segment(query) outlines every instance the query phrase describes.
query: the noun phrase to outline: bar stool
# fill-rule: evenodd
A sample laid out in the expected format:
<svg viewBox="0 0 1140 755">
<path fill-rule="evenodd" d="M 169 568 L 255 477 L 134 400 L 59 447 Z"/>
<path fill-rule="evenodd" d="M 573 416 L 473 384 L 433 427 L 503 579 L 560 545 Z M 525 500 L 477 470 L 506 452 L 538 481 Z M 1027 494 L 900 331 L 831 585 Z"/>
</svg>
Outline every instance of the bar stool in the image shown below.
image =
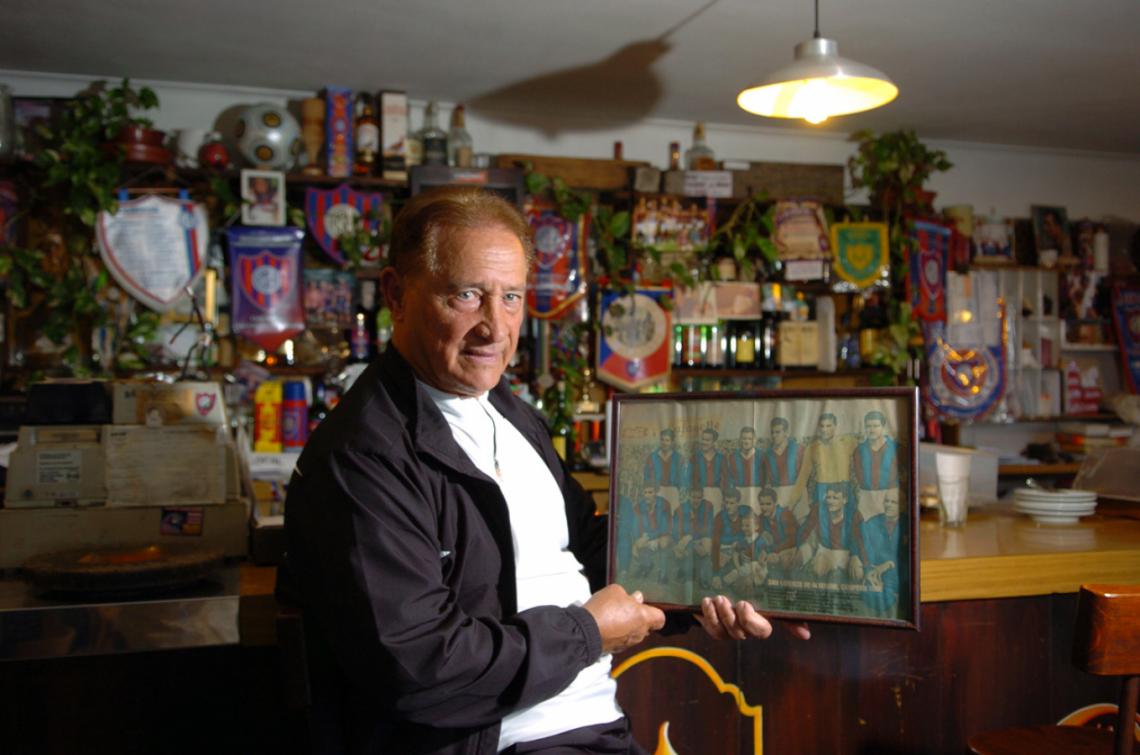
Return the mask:
<svg viewBox="0 0 1140 755">
<path fill-rule="evenodd" d="M 1096 675 L 1121 677 L 1121 690 L 1118 702 L 1119 710 L 1114 731 L 1072 726 L 1041 726 L 982 733 L 971 737 L 968 742 L 971 751 L 980 755 L 1002 755 L 1063 753 L 1067 755 L 1094 753 L 1130 755 L 1136 751 L 1134 731 L 1140 685 L 1140 585 L 1083 585 L 1080 591 L 1073 649 L 1073 663 L 1083 671 Z"/>
</svg>

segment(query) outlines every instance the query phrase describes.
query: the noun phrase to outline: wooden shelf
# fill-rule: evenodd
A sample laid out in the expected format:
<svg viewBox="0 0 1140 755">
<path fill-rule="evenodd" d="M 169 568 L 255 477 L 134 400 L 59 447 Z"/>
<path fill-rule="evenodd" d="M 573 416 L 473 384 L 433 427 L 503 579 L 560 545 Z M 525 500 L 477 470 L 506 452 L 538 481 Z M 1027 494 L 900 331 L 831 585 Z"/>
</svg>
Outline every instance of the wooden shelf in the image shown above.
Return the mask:
<svg viewBox="0 0 1140 755">
<path fill-rule="evenodd" d="M 874 367 L 839 370 L 835 372 L 826 372 L 814 369 L 792 367 L 781 369 L 743 369 L 692 367 L 673 367 L 672 376 L 676 378 L 703 377 L 732 378 L 769 377 L 774 376 L 791 378 L 800 377 L 821 377 L 866 376 L 888 372 L 886 368 Z"/>
<path fill-rule="evenodd" d="M 1046 475 L 1074 475 L 1079 471 L 1080 463 L 1073 462 L 1071 463 L 1037 464 L 1015 464 L 999 465 L 998 470 L 999 476 L 1023 476 Z"/>
</svg>

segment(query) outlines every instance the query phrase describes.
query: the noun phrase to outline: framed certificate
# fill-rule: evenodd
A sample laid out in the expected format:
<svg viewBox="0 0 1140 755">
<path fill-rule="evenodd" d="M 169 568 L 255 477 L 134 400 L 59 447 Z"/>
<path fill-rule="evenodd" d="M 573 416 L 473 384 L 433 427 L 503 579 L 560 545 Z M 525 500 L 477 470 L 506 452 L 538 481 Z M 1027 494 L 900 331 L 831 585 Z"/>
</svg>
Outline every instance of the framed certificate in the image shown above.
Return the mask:
<svg viewBox="0 0 1140 755">
<path fill-rule="evenodd" d="M 702 597 L 722 594 L 751 602 L 764 615 L 918 629 L 919 588 L 916 474 L 918 398 L 915 388 L 862 388 L 845 390 L 702 394 L 698 393 L 615 395 L 611 471 L 609 580 L 643 593 L 646 600 L 668 610 L 697 610 Z"/>
</svg>

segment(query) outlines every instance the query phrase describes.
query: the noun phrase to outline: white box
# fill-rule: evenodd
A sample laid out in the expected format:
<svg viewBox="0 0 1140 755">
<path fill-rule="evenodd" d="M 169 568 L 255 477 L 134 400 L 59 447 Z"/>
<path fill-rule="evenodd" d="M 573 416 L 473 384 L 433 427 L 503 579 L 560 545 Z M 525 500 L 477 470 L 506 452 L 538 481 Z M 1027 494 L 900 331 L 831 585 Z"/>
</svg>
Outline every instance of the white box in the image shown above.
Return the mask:
<svg viewBox="0 0 1140 755">
<path fill-rule="evenodd" d="M 221 386 L 218 382 L 186 381 L 171 383 L 135 381 L 117 381 L 112 385 L 113 405 L 112 422 L 117 425 L 147 425 L 151 426 L 189 424 L 220 426 L 226 424 L 225 404 Z"/>
<path fill-rule="evenodd" d="M 246 502 L 235 502 L 217 506 L 192 506 L 113 508 L 106 507 L 0 510 L 0 569 L 16 568 L 32 557 L 41 554 L 86 547 L 125 547 L 173 542 L 198 544 L 222 549 L 226 557 L 240 557 L 246 555 L 248 547 L 248 508 Z M 188 514 L 193 526 L 184 525 Z M 180 519 L 182 524 L 174 523 L 173 519 Z"/>
<path fill-rule="evenodd" d="M 107 506 L 159 506 L 188 503 L 221 504 L 227 500 L 228 482 L 227 476 L 228 434 L 225 428 L 200 425 L 178 425 L 162 427 L 150 427 L 135 425 L 113 425 L 104 427 L 104 452 L 106 460 Z"/>
<path fill-rule="evenodd" d="M 381 91 L 379 97 L 380 132 L 381 136 L 381 175 L 384 179 L 395 180 L 407 180 L 407 170 L 408 104 L 406 93 L 395 91 Z"/>
<path fill-rule="evenodd" d="M 19 429 L 17 445 L 10 458 L 4 504 L 8 508 L 100 505 L 106 500 L 105 461 L 101 441 L 102 425 L 62 425 L 58 426 L 24 426 Z"/>
</svg>

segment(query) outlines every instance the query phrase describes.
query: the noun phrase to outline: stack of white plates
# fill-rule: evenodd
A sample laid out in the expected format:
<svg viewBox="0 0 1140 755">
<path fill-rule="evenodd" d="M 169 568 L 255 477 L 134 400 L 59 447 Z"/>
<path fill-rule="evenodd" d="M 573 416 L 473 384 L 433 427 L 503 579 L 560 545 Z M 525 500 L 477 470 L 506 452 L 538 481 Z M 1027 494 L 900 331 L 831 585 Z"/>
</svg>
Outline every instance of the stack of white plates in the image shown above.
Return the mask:
<svg viewBox="0 0 1140 755">
<path fill-rule="evenodd" d="M 1029 488 L 1019 488 L 1014 495 L 1014 510 L 1027 514 L 1037 522 L 1051 524 L 1074 524 L 1083 516 L 1089 516 L 1095 512 L 1097 497 L 1095 491 L 1065 490 L 1051 491 Z"/>
</svg>

